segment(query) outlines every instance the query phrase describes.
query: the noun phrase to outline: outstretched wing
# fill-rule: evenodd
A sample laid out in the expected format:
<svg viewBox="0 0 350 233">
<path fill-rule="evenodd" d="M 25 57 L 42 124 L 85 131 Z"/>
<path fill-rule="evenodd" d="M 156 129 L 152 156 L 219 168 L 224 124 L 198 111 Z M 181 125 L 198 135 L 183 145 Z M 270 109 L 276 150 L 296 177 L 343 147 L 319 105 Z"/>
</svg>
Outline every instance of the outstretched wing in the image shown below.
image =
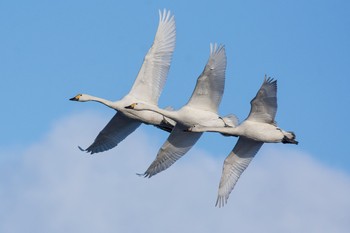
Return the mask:
<svg viewBox="0 0 350 233">
<path fill-rule="evenodd" d="M 274 123 L 274 121 L 277 109 L 277 80 L 272 79 L 271 77 L 267 78 L 266 75 L 263 83 L 257 94 L 253 100 L 252 98 L 251 105 L 251 109 L 249 115 L 247 119 L 248 120 L 266 123 Z"/>
<path fill-rule="evenodd" d="M 104 128 L 98 135 L 94 141 L 88 148 L 83 151 L 85 151 L 92 154 L 102 152 L 110 149 L 116 146 L 130 134 L 134 131 L 140 126 L 141 122 L 127 117 L 121 112 L 117 112 L 114 116 Z"/>
<path fill-rule="evenodd" d="M 163 12 L 159 11 L 159 23 L 156 35 L 152 46 L 149 50 L 144 59 L 144 61 L 136 79 L 129 93 L 137 98 L 152 104 L 158 104 L 158 100 L 166 80 L 167 75 L 169 70 L 173 52 L 175 47 L 176 32 L 174 16 L 168 11 L 164 10 Z"/>
<path fill-rule="evenodd" d="M 244 137 L 240 137 L 232 151 L 225 160 L 224 162 L 222 174 L 220 182 L 217 201 L 216 206 L 222 207 L 226 204 L 230 194 L 234 187 L 240 176 L 247 167 L 256 154 L 259 150 L 263 144 L 263 142 L 258 142 Z"/>
<path fill-rule="evenodd" d="M 226 55 L 224 45 L 210 44 L 210 56 L 208 61 L 202 73 L 197 80 L 196 86 L 188 103 L 187 104 L 188 106 L 192 106 L 199 109 L 217 112 L 219 105 L 221 101 L 224 90 L 225 83 Z"/>
<path fill-rule="evenodd" d="M 189 151 L 198 140 L 201 137 L 202 133 L 197 133 L 185 132 L 183 128 L 177 124 L 172 131 L 167 140 L 162 146 L 159 151 L 156 158 L 152 163 L 147 170 L 143 175 L 149 178 L 166 169 L 169 167 Z"/>
</svg>

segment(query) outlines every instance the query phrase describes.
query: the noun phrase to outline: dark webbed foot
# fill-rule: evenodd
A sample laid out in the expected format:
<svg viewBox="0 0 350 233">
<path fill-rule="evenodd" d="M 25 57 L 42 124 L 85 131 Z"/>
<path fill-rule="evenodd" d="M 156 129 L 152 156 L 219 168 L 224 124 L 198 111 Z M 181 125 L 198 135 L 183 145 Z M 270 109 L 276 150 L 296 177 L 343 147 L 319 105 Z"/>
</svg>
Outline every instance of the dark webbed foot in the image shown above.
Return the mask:
<svg viewBox="0 0 350 233">
<path fill-rule="evenodd" d="M 298 145 L 299 142 L 293 139 L 287 138 L 289 137 L 284 136 L 282 140 L 282 143 L 285 144 L 294 144 Z"/>
</svg>

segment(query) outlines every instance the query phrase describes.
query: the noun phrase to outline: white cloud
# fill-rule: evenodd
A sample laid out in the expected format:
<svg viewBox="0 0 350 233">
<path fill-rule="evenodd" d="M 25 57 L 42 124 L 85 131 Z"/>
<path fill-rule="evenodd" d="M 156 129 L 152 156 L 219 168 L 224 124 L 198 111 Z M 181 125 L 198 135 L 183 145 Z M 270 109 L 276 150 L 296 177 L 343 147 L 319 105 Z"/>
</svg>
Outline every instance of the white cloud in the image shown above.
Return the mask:
<svg viewBox="0 0 350 233">
<path fill-rule="evenodd" d="M 0 215 L 0 232 L 170 232 L 218 232 L 222 231 L 257 232 L 349 232 L 350 226 L 350 179 L 349 175 L 322 165 L 315 161 L 308 155 L 285 145 L 265 145 L 239 181 L 231 195 L 227 205 L 220 209 L 214 207 L 223 160 L 214 157 L 196 147 L 184 158 L 167 170 L 149 179 L 139 178 L 135 173 L 144 171 L 154 158 L 163 138 L 145 133 L 140 128 L 116 148 L 111 151 L 91 156 L 78 151 L 77 145 L 88 145 L 108 120 L 95 115 L 82 114 L 69 117 L 58 122 L 43 140 L 19 153 L 12 154 L 1 152 Z"/>
</svg>

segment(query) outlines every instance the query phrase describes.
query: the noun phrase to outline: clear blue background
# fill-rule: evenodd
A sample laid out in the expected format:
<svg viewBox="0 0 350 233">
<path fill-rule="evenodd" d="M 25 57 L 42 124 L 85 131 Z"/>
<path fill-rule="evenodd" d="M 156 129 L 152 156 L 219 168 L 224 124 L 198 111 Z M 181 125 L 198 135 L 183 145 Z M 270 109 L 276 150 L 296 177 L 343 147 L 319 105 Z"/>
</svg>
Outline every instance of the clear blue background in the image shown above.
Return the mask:
<svg viewBox="0 0 350 233">
<path fill-rule="evenodd" d="M 349 112 L 350 96 L 348 89 L 350 85 L 349 69 L 350 63 L 350 2 L 344 1 L 208 1 L 36 1 L 0 1 L 0 68 L 1 86 L 0 97 L 2 101 L 0 147 L 24 147 L 44 136 L 54 121 L 65 115 L 86 110 L 93 110 L 112 116 L 111 110 L 97 104 L 76 104 L 67 100 L 81 91 L 116 101 L 128 92 L 142 63 L 143 57 L 152 43 L 158 22 L 158 9 L 168 8 L 175 14 L 177 29 L 177 43 L 167 83 L 160 100 L 161 108 L 169 105 L 178 108 L 186 103 L 193 90 L 197 78 L 203 68 L 209 53 L 209 42 L 216 42 L 226 44 L 228 62 L 225 94 L 220 108 L 221 114 L 234 113 L 242 120 L 247 116 L 250 107 L 249 102 L 254 96 L 266 74 L 278 80 L 278 112 L 276 120 L 283 129 L 295 131 L 300 142 L 298 148 L 309 153 L 326 164 L 350 171 L 350 157 L 347 147 L 350 128 L 347 121 Z M 197 145 L 210 151 L 230 151 L 234 140 L 206 134 Z M 142 126 L 154 134 L 163 134 L 150 127 Z"/>
</svg>

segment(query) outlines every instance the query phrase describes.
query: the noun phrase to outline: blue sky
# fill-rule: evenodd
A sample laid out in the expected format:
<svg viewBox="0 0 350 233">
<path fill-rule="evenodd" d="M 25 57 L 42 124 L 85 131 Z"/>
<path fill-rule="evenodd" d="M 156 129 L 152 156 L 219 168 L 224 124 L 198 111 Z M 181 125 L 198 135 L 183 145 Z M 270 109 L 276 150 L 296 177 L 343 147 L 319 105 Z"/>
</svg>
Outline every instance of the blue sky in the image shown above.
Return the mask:
<svg viewBox="0 0 350 233">
<path fill-rule="evenodd" d="M 234 112 L 242 121 L 250 111 L 250 100 L 254 97 L 266 74 L 278 80 L 278 110 L 276 119 L 280 127 L 296 132 L 299 145 L 265 145 L 257 157 L 256 172 L 253 164 L 246 173 L 248 184 L 255 185 L 252 179 L 276 163 L 265 162 L 263 157 L 275 159 L 269 152 L 285 162 L 286 170 L 310 177 L 314 174 L 325 175 L 325 180 L 336 182 L 328 177 L 339 177 L 341 185 L 332 184 L 333 192 L 337 189 L 349 194 L 350 156 L 347 147 L 349 126 L 346 122 L 350 100 L 349 88 L 350 40 L 350 3 L 346 1 L 186 1 L 52 1 L 0 1 L 0 75 L 2 82 L 0 96 L 2 100 L 0 153 L 2 189 L 8 189 L 9 193 L 2 193 L 0 197 L 8 203 L 19 201 L 9 197 L 11 192 L 24 192 L 36 187 L 43 192 L 53 192 L 54 186 L 38 186 L 47 172 L 34 172 L 39 165 L 45 166 L 56 160 L 61 152 L 69 162 L 69 154 L 74 155 L 75 165 L 79 166 L 79 158 L 85 160 L 86 156 L 76 149 L 76 145 L 86 146 L 90 144 L 99 131 L 115 113 L 109 109 L 96 103 L 74 103 L 67 100 L 78 93 L 87 93 L 113 100 L 119 99 L 128 92 L 142 63 L 143 57 L 152 43 L 158 23 L 158 9 L 169 8 L 175 15 L 177 30 L 176 47 L 168 78 L 159 103 L 161 107 L 171 106 L 178 108 L 185 104 L 192 93 L 196 80 L 208 58 L 210 41 L 225 44 L 227 53 L 226 90 L 219 110 L 222 115 Z M 97 172 L 111 162 L 130 164 L 130 170 L 122 169 L 124 173 L 142 172 L 153 159 L 167 134 L 149 126 L 141 126 L 135 136 L 125 139 L 123 149 L 116 148 L 106 153 L 106 158 L 117 157 L 108 161 L 103 155 L 91 158 L 99 167 L 89 164 L 87 171 Z M 215 199 L 217 185 L 223 160 L 233 147 L 236 139 L 207 133 L 198 142 L 193 152 L 169 170 L 158 175 L 160 184 L 166 183 L 166 178 L 178 183 L 182 182 L 176 171 L 187 171 L 190 176 L 198 176 L 190 172 L 190 166 L 204 165 L 199 156 L 192 160 L 188 157 L 204 153 L 203 160 L 211 160 L 214 165 L 201 173 L 215 174 L 214 186 L 208 188 L 213 194 L 210 199 Z M 145 139 L 141 142 L 149 147 L 150 154 L 142 156 L 143 162 L 134 168 L 127 155 L 126 145 L 135 145 L 140 137 Z M 130 178 L 128 185 L 141 185 L 137 192 L 146 193 L 155 188 L 146 186 L 149 181 Z M 38 157 L 31 162 L 36 150 L 45 154 L 42 161 Z M 307 161 L 291 170 L 287 165 L 294 166 L 303 156 Z M 123 175 L 112 173 L 102 175 L 112 182 L 114 177 Z M 60 160 L 63 169 L 74 172 L 73 168 Z M 230 198 L 231 203 L 236 196 L 244 201 L 244 195 L 237 193 Z M 24 211 L 12 207 L 8 209 L 14 209 L 13 217 Z M 94 177 L 83 170 L 80 175 L 89 178 Z M 29 198 L 24 206 L 35 203 L 34 199 Z M 200 206 L 208 204 L 212 208 L 212 202 L 194 203 Z M 264 186 L 259 185 L 255 189 L 263 193 Z M 87 210 L 102 209 L 100 206 L 91 206 Z M 253 207 L 246 210 L 245 215 L 251 217 L 249 210 L 254 211 Z M 48 207 L 43 205 L 42 214 L 43 218 Z M 271 183 L 287 182 L 288 178 Z M 280 169 L 271 173 L 279 176 Z M 46 200 L 49 204 L 58 197 Z M 56 129 L 65 126 L 70 122 L 69 128 Z M 96 193 L 92 198 L 98 198 L 101 193 Z M 314 173 L 306 169 L 316 168 Z M 94 190 L 94 186 L 88 186 L 88 190 Z M 250 191 L 248 186 L 241 191 Z M 176 197 L 167 197 L 176 202 Z M 233 205 L 224 212 L 229 213 Z M 11 219 L 7 218 L 6 222 L 11 224 Z M 122 191 L 127 188 L 118 186 Z M 56 133 L 62 129 L 65 133 Z M 60 183 L 63 188 L 70 188 Z M 21 174 L 27 178 L 22 180 Z"/>
</svg>

